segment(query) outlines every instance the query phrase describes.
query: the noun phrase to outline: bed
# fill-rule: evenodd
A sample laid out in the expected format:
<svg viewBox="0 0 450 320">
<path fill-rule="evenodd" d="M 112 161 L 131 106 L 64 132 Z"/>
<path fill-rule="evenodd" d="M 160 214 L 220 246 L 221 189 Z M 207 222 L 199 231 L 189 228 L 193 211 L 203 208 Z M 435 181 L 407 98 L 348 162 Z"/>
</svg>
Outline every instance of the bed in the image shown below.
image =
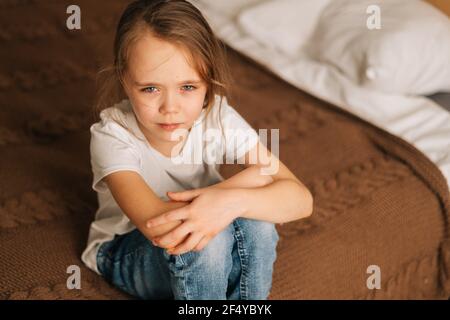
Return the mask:
<svg viewBox="0 0 450 320">
<path fill-rule="evenodd" d="M 447 299 L 450 295 L 450 253 L 449 224 L 450 201 L 447 180 L 439 166 L 410 142 L 327 100 L 286 81 L 267 66 L 227 44 L 228 55 L 235 81 L 229 101 L 255 129 L 280 128 L 280 158 L 312 191 L 314 198 L 314 212 L 310 218 L 277 226 L 280 236 L 270 299 Z M 90 187 L 92 178 L 89 161 L 89 127 L 92 122 L 91 107 L 94 90 L 95 73 L 102 59 L 108 59 L 114 23 L 127 1 L 116 1 L 106 7 L 89 1 L 79 1 L 79 5 L 89 14 L 84 17 L 83 32 L 63 30 L 59 21 L 66 18 L 64 4 L 39 4 L 31 0 L 26 7 L 21 1 L 8 1 L 7 9 L 0 12 L 3 27 L 0 40 L 8 49 L 1 52 L 5 62 L 0 67 L 0 175 L 2 183 L 0 190 L 0 299 L 133 299 L 113 287 L 84 266 L 79 257 L 86 243 L 88 229 L 98 204 L 95 193 Z M 81 289 L 67 289 L 71 266 L 79 267 L 81 272 Z M 374 266 L 381 272 L 380 289 L 369 288 L 368 282 Z M 18 16 L 31 22 L 27 27 L 13 27 Z M 224 178 L 234 174 L 239 168 L 222 166 Z"/>
</svg>

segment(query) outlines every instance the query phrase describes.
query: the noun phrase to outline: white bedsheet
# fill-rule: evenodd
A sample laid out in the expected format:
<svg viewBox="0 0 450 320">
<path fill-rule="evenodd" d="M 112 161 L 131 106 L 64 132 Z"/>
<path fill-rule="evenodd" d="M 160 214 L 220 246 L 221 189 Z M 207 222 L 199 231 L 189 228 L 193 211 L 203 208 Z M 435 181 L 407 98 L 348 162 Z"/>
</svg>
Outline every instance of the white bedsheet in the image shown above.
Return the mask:
<svg viewBox="0 0 450 320">
<path fill-rule="evenodd" d="M 301 52 L 295 57 L 284 54 L 275 48 L 269 48 L 264 46 L 240 27 L 237 21 L 240 12 L 249 6 L 238 6 L 236 1 L 220 1 L 220 11 L 217 6 L 218 1 L 192 0 L 191 2 L 200 9 L 218 37 L 230 46 L 266 66 L 284 80 L 301 89 L 319 98 L 329 102 L 358 116 L 363 119 L 407 141 L 413 145 L 435 163 L 446 179 L 450 191 L 450 113 L 426 97 L 385 94 L 365 89 L 358 86 L 350 81 L 332 66 L 318 62 Z M 269 15 L 275 19 L 280 19 L 275 10 Z M 230 10 L 223 10 L 228 2 Z M 256 1 L 251 1 L 250 5 L 255 5 Z M 251 33 L 255 32 L 254 28 Z"/>
</svg>

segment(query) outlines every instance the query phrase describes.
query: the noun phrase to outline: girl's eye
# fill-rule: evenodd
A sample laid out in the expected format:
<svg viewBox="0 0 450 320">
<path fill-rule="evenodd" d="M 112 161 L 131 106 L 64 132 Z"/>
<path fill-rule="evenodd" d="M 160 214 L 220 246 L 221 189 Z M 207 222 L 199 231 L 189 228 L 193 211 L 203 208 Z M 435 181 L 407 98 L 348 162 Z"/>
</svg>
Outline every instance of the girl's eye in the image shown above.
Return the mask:
<svg viewBox="0 0 450 320">
<path fill-rule="evenodd" d="M 156 92 L 152 89 L 158 89 L 155 87 L 145 87 L 147 88 L 143 88 L 142 91 L 145 92 L 151 93 Z"/>
<path fill-rule="evenodd" d="M 158 89 L 156 87 L 150 86 L 152 87 L 147 87 L 142 89 L 141 91 L 149 93 L 152 93 L 157 92 Z M 181 88 L 186 91 L 192 91 L 196 89 L 196 87 L 191 85 L 185 85 Z"/>
<path fill-rule="evenodd" d="M 186 85 L 182 87 L 186 89 L 186 91 L 192 91 L 196 89 L 197 88 L 191 85 Z"/>
</svg>

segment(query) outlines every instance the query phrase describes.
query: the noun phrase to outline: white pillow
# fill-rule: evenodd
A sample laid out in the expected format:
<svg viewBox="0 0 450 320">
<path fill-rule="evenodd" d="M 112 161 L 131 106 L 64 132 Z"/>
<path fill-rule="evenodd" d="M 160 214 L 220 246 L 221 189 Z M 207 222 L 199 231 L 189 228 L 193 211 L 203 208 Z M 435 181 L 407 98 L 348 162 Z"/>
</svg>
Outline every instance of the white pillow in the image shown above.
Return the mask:
<svg viewBox="0 0 450 320">
<path fill-rule="evenodd" d="M 323 8 L 332 0 L 272 0 L 247 8 L 238 15 L 238 23 L 244 32 L 255 38 L 260 43 L 266 47 L 279 50 L 290 57 L 294 57 L 298 55 L 300 49 L 305 43 L 314 30 L 318 18 Z"/>
<path fill-rule="evenodd" d="M 427 95 L 438 91 L 450 91 L 450 21 L 448 17 L 427 3 L 419 0 L 334 0 L 323 11 L 314 34 L 307 50 L 313 58 L 333 65 L 349 78 L 361 86 L 387 93 Z M 372 13 L 365 13 L 369 5 L 376 5 L 380 7 L 381 29 L 369 30 L 366 24 L 367 19 Z"/>
</svg>

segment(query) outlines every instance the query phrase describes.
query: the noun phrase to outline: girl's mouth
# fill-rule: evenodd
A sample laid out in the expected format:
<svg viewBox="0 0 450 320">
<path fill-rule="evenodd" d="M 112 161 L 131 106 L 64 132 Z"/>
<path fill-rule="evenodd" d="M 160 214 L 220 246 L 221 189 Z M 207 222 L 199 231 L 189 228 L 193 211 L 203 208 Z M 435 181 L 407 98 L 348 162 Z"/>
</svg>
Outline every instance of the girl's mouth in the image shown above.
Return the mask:
<svg viewBox="0 0 450 320">
<path fill-rule="evenodd" d="M 168 131 L 172 131 L 178 128 L 181 124 L 182 123 L 165 124 L 161 123 L 157 124 L 164 130 Z"/>
</svg>

